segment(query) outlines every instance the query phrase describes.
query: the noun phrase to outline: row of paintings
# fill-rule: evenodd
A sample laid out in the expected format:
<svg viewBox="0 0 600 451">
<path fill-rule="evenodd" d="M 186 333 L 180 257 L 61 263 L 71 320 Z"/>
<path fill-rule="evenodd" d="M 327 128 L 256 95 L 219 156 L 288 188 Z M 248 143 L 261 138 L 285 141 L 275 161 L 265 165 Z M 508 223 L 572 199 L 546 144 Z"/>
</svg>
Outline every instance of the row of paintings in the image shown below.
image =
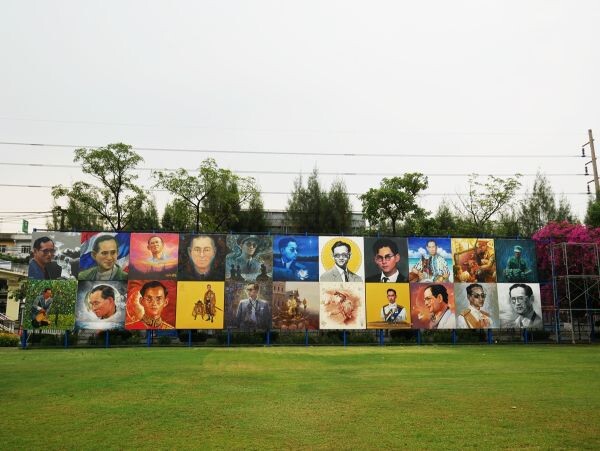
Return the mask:
<svg viewBox="0 0 600 451">
<path fill-rule="evenodd" d="M 534 243 L 530 240 L 513 240 L 478 238 L 302 236 L 286 236 L 174 234 L 84 232 L 80 233 L 51 233 L 34 232 L 32 242 L 32 256 L 29 267 L 29 278 L 38 280 L 71 279 L 86 281 L 150 280 L 264 282 L 280 281 L 313 282 L 464 283 L 538 283 L 538 278 Z"/>
<path fill-rule="evenodd" d="M 126 281 L 31 280 L 28 286 L 26 306 L 33 328 L 42 327 L 101 330 L 115 329 L 144 330 L 166 329 L 303 330 L 332 329 L 435 329 L 539 328 L 543 327 L 539 284 L 511 283 L 440 283 L 426 284 L 392 283 L 270 281 L 266 282 L 145 280 L 137 279 Z"/>
</svg>

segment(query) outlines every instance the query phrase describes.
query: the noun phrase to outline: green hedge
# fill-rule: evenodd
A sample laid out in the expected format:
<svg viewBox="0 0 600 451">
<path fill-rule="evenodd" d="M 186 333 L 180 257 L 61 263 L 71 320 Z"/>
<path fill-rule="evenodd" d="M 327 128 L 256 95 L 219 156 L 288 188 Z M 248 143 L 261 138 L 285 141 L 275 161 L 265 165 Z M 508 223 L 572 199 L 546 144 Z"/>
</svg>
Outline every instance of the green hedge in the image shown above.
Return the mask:
<svg viewBox="0 0 600 451">
<path fill-rule="evenodd" d="M 2 332 L 1 334 L 0 332 L 0 347 L 14 347 L 19 345 L 20 339 L 18 335 L 10 333 L 6 333 Z"/>
</svg>

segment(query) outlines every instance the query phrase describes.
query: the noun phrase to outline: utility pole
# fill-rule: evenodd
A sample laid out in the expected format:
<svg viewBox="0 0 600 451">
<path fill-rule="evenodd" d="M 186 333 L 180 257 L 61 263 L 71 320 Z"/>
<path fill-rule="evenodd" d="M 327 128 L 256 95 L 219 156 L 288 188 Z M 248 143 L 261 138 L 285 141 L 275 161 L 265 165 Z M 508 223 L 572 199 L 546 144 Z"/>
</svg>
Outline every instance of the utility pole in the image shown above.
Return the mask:
<svg viewBox="0 0 600 451">
<path fill-rule="evenodd" d="M 591 153 L 593 173 L 594 177 L 596 201 L 600 199 L 600 183 L 598 177 L 598 171 L 596 162 L 596 158 L 592 130 L 588 128 L 589 141 Z"/>
<path fill-rule="evenodd" d="M 595 186 L 595 195 L 596 201 L 600 201 L 600 182 L 598 176 L 598 172 L 594 144 L 593 134 L 591 129 L 588 129 L 588 133 L 589 141 L 582 146 L 582 157 L 585 157 L 585 146 L 589 145 L 591 152 L 591 161 L 585 164 L 585 175 L 588 175 L 587 165 L 591 163 L 593 171 L 593 180 L 588 181 L 588 194 L 590 194 L 589 183 L 594 182 Z"/>
</svg>

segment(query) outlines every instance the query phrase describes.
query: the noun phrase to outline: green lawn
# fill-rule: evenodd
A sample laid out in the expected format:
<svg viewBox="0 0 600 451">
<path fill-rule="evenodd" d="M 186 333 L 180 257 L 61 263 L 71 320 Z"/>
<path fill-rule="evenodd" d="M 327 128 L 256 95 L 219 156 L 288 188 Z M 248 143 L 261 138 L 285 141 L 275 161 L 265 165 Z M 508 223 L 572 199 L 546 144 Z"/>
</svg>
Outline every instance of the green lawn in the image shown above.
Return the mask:
<svg viewBox="0 0 600 451">
<path fill-rule="evenodd" d="M 132 448 L 187 449 L 308 449 L 475 448 L 600 448 L 600 347 L 594 346 L 437 346 L 333 348 L 153 348 L 34 350 L 0 349 L 3 404 L 2 449 L 128 449 Z"/>
</svg>

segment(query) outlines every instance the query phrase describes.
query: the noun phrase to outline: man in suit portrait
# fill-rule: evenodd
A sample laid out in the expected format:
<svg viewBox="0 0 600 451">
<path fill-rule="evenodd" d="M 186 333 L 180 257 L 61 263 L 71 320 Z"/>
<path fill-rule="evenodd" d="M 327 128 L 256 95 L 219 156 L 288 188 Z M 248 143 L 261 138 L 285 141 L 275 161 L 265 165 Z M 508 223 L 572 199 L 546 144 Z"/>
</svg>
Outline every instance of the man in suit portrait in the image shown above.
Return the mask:
<svg viewBox="0 0 600 451">
<path fill-rule="evenodd" d="M 239 329 L 270 329 L 271 325 L 271 310 L 269 302 L 259 298 L 260 287 L 258 283 L 250 283 L 246 285 L 246 291 L 248 296 L 246 299 L 242 299 L 238 305 L 236 315 L 236 324 Z"/>
<path fill-rule="evenodd" d="M 332 268 L 321 275 L 320 281 L 325 282 L 362 282 L 362 278 L 358 275 L 348 270 L 347 265 L 351 256 L 351 246 L 344 241 L 338 240 L 331 246 L 333 260 L 335 264 Z"/>
<path fill-rule="evenodd" d="M 542 319 L 535 311 L 533 305 L 535 299 L 532 288 L 526 284 L 518 283 L 510 286 L 509 290 L 510 304 L 516 317 L 514 321 L 503 325 L 503 327 L 513 327 L 534 329 L 543 327 L 543 323 Z"/>
<path fill-rule="evenodd" d="M 382 282 L 387 283 L 402 282 L 406 282 L 405 278 L 400 272 L 398 266 L 401 259 L 396 242 L 388 238 L 379 238 L 373 245 L 374 262 L 380 271 L 379 273 L 370 275 L 366 277 L 366 282 Z"/>
</svg>

